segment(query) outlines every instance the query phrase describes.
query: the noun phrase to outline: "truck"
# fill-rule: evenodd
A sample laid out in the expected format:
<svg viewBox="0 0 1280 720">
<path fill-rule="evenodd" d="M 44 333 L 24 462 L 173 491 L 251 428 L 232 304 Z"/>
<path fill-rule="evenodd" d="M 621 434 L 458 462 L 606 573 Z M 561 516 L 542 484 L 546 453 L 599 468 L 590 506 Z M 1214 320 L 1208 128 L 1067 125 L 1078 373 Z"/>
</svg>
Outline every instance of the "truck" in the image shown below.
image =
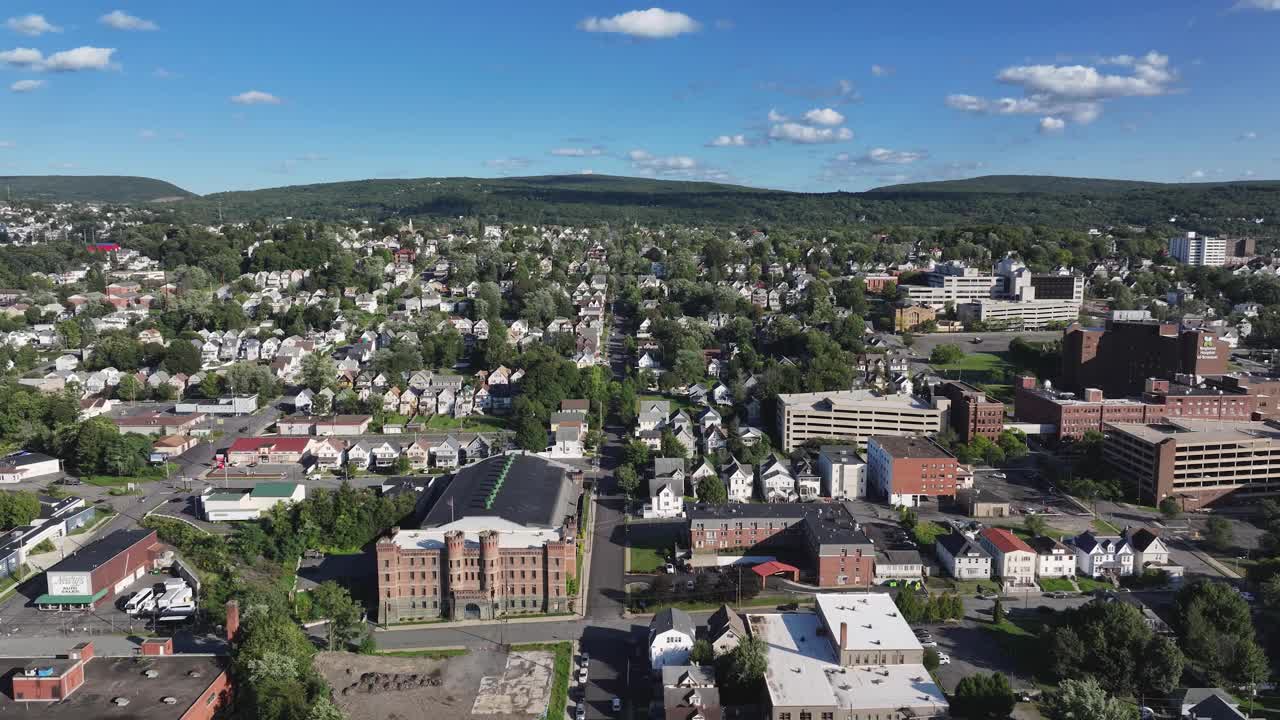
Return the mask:
<svg viewBox="0 0 1280 720">
<path fill-rule="evenodd" d="M 172 587 L 166 590 L 155 603 L 155 607 L 162 612 L 168 612 L 170 607 L 191 602 L 193 598 L 193 593 L 190 587 L 184 583 L 179 587 Z"/>
<path fill-rule="evenodd" d="M 125 604 L 124 609 L 127 614 L 132 615 L 149 612 L 154 609 L 156 596 L 153 588 L 146 588 L 133 594 Z"/>
</svg>

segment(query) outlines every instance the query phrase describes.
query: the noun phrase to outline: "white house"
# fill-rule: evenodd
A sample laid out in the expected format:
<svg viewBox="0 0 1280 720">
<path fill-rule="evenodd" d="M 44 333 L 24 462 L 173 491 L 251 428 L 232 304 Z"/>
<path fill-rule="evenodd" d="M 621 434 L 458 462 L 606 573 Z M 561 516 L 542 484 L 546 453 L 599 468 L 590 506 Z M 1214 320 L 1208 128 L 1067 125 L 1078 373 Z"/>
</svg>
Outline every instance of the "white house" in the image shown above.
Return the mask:
<svg viewBox="0 0 1280 720">
<path fill-rule="evenodd" d="M 684 517 L 684 504 L 683 497 L 674 485 L 674 481 L 669 477 L 656 477 L 649 480 L 649 493 L 650 501 L 643 506 L 642 513 L 643 518 L 673 518 Z"/>
<path fill-rule="evenodd" d="M 950 574 L 958 579 L 967 580 L 990 579 L 992 570 L 991 555 L 980 545 L 963 534 L 957 532 L 937 538 L 935 545 L 935 551 L 940 565 Z"/>
<path fill-rule="evenodd" d="M 1044 536 L 1038 536 L 1027 541 L 1037 554 L 1036 569 L 1036 576 L 1042 578 L 1067 578 L 1074 577 L 1076 572 L 1076 561 L 1074 551 L 1056 539 Z"/>
<path fill-rule="evenodd" d="M 777 456 L 772 456 L 763 463 L 757 467 L 757 482 L 759 493 L 759 497 L 767 502 L 792 502 L 796 500 L 796 482 L 794 477 L 787 468 L 784 461 L 780 460 Z"/>
<path fill-rule="evenodd" d="M 1121 536 L 1098 536 L 1091 531 L 1087 531 L 1069 541 L 1075 552 L 1078 574 L 1090 577 L 1117 576 L 1133 575 L 1135 564 L 1135 556 L 1132 546 Z"/>
<path fill-rule="evenodd" d="M 731 502 L 745 503 L 751 501 L 753 485 L 753 476 L 751 467 L 743 465 L 734 458 L 730 463 L 721 470 L 721 476 L 727 491 L 728 497 Z"/>
<path fill-rule="evenodd" d="M 659 671 L 665 666 L 677 665 L 687 665 L 695 639 L 695 626 L 688 613 L 678 608 L 669 608 L 656 613 L 649 624 L 649 654 L 652 670 Z"/>
<path fill-rule="evenodd" d="M 1000 578 L 1006 586 L 1028 587 L 1035 585 L 1036 553 L 1032 548 L 1006 528 L 989 527 L 983 529 L 977 538 L 978 542 L 992 557 L 992 571 L 995 576 Z"/>
<path fill-rule="evenodd" d="M 212 522 L 219 521 L 255 520 L 279 503 L 290 504 L 303 500 L 306 496 L 305 485 L 299 483 L 277 482 L 258 483 L 252 490 L 216 490 L 209 488 L 199 497 L 205 520 Z"/>
</svg>

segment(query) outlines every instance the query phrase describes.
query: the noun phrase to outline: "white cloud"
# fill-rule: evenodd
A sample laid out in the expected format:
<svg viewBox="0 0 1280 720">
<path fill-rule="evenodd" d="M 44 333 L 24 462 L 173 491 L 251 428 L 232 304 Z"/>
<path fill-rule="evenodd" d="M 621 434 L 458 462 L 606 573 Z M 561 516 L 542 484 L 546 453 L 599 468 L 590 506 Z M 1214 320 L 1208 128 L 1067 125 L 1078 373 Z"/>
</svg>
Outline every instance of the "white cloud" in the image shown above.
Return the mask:
<svg viewBox="0 0 1280 720">
<path fill-rule="evenodd" d="M 37 14 L 29 14 L 21 16 L 8 18 L 5 24 L 10 30 L 20 34 L 34 37 L 47 33 L 56 33 L 61 32 L 62 28 L 49 23 L 43 15 Z"/>
<path fill-rule="evenodd" d="M 0 64 L 12 66 L 38 68 L 43 61 L 43 55 L 39 50 L 28 48 L 19 47 L 8 51 L 0 51 Z"/>
<path fill-rule="evenodd" d="M 1042 132 L 1061 130 L 1056 125 L 1067 120 L 1079 124 L 1089 124 L 1101 115 L 1104 103 L 1117 98 L 1158 96 L 1175 92 L 1176 72 L 1169 64 L 1169 56 L 1153 51 L 1141 56 L 1121 55 L 1096 58 L 1096 64 L 1129 68 L 1130 75 L 1101 73 L 1096 67 L 1081 65 L 1030 65 L 1006 67 L 995 78 L 1002 83 L 1021 87 L 1026 95 L 1022 97 L 1005 97 L 992 99 L 966 94 L 949 94 L 945 100 L 948 107 L 964 112 L 992 115 L 1040 115 Z"/>
<path fill-rule="evenodd" d="M 27 79 L 17 81 L 11 84 L 9 88 L 12 92 L 19 93 L 25 93 L 34 91 L 42 87 L 46 83 L 42 80 Z"/>
<path fill-rule="evenodd" d="M 0 149 L 9 149 L 15 147 L 15 144 L 11 141 L 3 140 L 5 141 L 0 141 Z"/>
<path fill-rule="evenodd" d="M 58 163 L 52 163 L 49 165 L 50 169 L 59 170 L 74 170 L 79 169 L 79 166 L 71 162 L 60 162 Z"/>
<path fill-rule="evenodd" d="M 244 105 L 271 104 L 281 104 L 282 100 L 278 97 L 270 93 L 256 90 L 250 90 L 234 96 L 230 98 L 233 103 Z"/>
<path fill-rule="evenodd" d="M 850 140 L 853 138 L 853 132 L 847 128 L 819 128 L 792 122 L 786 122 L 773 125 L 768 133 L 771 139 L 802 144 L 810 144 L 831 143 Z"/>
<path fill-rule="evenodd" d="M 860 177 L 875 177 L 879 183 L 894 183 L 903 182 L 913 177 L 910 167 L 929 158 L 929 152 L 922 150 L 895 150 L 877 146 L 860 155 L 843 152 L 836 154 L 824 163 L 819 179 L 827 181 Z"/>
<path fill-rule="evenodd" d="M 845 123 L 845 116 L 832 108 L 817 108 L 807 111 L 804 115 L 804 119 L 809 123 L 814 125 L 833 126 L 837 126 Z"/>
<path fill-rule="evenodd" d="M 861 99 L 857 92 L 853 83 L 847 79 L 837 79 L 833 85 L 819 85 L 797 84 L 773 81 L 760 84 L 761 89 L 807 99 L 813 101 L 824 101 L 831 104 L 840 105 L 854 103 Z"/>
<path fill-rule="evenodd" d="M 708 147 L 743 147 L 749 144 L 744 134 L 736 134 L 734 135 L 720 135 L 714 138 L 705 145 Z"/>
<path fill-rule="evenodd" d="M 1187 176 L 1187 178 L 1192 179 L 1201 179 L 1205 178 L 1207 174 L 1203 169 L 1197 169 L 1190 172 Z"/>
<path fill-rule="evenodd" d="M 790 118 L 774 109 L 771 108 L 768 114 L 768 121 L 771 123 L 781 123 L 788 122 Z"/>
<path fill-rule="evenodd" d="M 548 154 L 559 157 L 591 157 L 603 155 L 604 148 L 597 146 L 592 147 L 563 147 L 552 149 Z"/>
<path fill-rule="evenodd" d="M 1054 65 L 1034 65 L 1009 67 L 999 72 L 996 77 L 999 82 L 1022 87 L 1029 95 L 1046 94 L 1056 98 L 1090 100 L 1120 97 L 1167 95 L 1177 75 L 1169 68 L 1169 57 L 1152 51 L 1139 58 L 1121 57 L 1130 62 L 1133 69 L 1133 75 L 1118 75 L 1101 73 L 1094 67 L 1079 65 L 1062 66 Z"/>
<path fill-rule="evenodd" d="M 1241 134 L 1238 139 L 1241 141 L 1251 141 L 1259 139 L 1259 134 L 1254 131 L 1248 131 Z"/>
<path fill-rule="evenodd" d="M 1280 0 L 1239 0 L 1234 7 L 1237 9 L 1247 9 L 1267 11 L 1280 11 Z"/>
<path fill-rule="evenodd" d="M 154 31 L 159 29 L 158 25 L 152 21 L 130 15 L 120 10 L 115 10 L 99 18 L 102 24 L 118 30 L 133 31 Z"/>
<path fill-rule="evenodd" d="M 1242 176 L 1247 178 L 1251 178 L 1256 176 L 1256 171 L 1249 169 L 1247 169 L 1242 172 Z"/>
<path fill-rule="evenodd" d="M 633 149 L 625 155 L 630 162 L 633 170 L 641 175 L 675 177 L 716 181 L 723 181 L 729 179 L 728 173 L 705 165 L 692 157 L 683 155 L 657 156 L 643 149 Z"/>
<path fill-rule="evenodd" d="M 645 10 L 636 10 L 609 17 L 588 17 L 578 24 L 578 29 L 590 32 L 616 33 L 646 39 L 664 39 L 698 31 L 701 27 L 699 23 L 684 13 L 669 11 L 659 8 L 652 8 Z"/>
<path fill-rule="evenodd" d="M 870 69 L 871 74 L 876 77 L 884 77 L 893 74 L 894 69 L 891 67 L 878 64 L 873 64 Z"/>
<path fill-rule="evenodd" d="M 897 151 L 885 148 L 872 148 L 864 158 L 868 161 L 877 164 L 909 164 L 917 162 L 928 157 L 928 153 L 923 151 Z"/>
<path fill-rule="evenodd" d="M 594 171 L 588 167 L 584 169 L 580 170 L 578 174 L 583 175 L 593 175 Z"/>
<path fill-rule="evenodd" d="M 1050 134 L 1062 132 L 1065 128 L 1066 122 L 1060 118 L 1045 116 L 1039 122 L 1039 132 L 1042 134 Z"/>
<path fill-rule="evenodd" d="M 158 137 L 158 132 L 153 129 L 144 129 L 139 131 L 138 135 L 140 139 L 148 140 L 154 139 Z"/>
<path fill-rule="evenodd" d="M 83 46 L 74 49 L 58 52 L 47 57 L 40 66 L 41 69 L 57 72 L 72 72 L 86 70 L 102 70 L 115 68 L 112 59 L 116 49 L 87 46 Z"/>
</svg>

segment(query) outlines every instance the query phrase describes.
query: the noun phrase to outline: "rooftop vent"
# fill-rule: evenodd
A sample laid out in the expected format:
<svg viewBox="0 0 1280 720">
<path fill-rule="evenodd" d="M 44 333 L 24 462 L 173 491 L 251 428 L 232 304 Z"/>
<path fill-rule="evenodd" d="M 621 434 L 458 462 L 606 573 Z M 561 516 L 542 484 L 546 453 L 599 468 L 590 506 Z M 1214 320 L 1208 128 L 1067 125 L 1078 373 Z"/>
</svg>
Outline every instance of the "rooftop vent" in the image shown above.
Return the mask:
<svg viewBox="0 0 1280 720">
<path fill-rule="evenodd" d="M 177 703 L 177 698 L 172 696 L 166 696 L 162 698 L 161 702 L 168 705 L 173 705 Z"/>
<path fill-rule="evenodd" d="M 149 679 L 153 679 L 159 676 L 159 674 L 156 670 L 152 669 L 148 669 L 142 674 Z"/>
<path fill-rule="evenodd" d="M 111 702 L 115 705 L 119 707 L 124 707 L 130 704 L 130 699 L 123 697 L 115 697 Z"/>
</svg>

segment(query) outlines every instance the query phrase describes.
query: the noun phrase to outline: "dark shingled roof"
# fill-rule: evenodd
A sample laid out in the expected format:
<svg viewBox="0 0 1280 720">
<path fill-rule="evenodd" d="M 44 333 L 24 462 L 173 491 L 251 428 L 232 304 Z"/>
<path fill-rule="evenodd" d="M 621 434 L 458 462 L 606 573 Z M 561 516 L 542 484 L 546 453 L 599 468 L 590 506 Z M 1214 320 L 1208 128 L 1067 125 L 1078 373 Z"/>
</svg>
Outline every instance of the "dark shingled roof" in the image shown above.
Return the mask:
<svg viewBox="0 0 1280 720">
<path fill-rule="evenodd" d="M 155 531 L 147 529 L 137 529 L 133 530 L 118 530 L 97 541 L 85 546 L 49 569 L 50 572 L 89 572 L 97 568 L 144 539 L 155 537 Z"/>
<path fill-rule="evenodd" d="M 424 518 L 421 528 L 437 527 L 465 517 L 479 516 L 498 517 L 523 526 L 560 527 L 566 518 L 576 515 L 577 499 L 574 483 L 568 477 L 565 466 L 534 455 L 512 454 L 495 456 L 460 469 L 448 479 L 448 483 Z"/>
</svg>

